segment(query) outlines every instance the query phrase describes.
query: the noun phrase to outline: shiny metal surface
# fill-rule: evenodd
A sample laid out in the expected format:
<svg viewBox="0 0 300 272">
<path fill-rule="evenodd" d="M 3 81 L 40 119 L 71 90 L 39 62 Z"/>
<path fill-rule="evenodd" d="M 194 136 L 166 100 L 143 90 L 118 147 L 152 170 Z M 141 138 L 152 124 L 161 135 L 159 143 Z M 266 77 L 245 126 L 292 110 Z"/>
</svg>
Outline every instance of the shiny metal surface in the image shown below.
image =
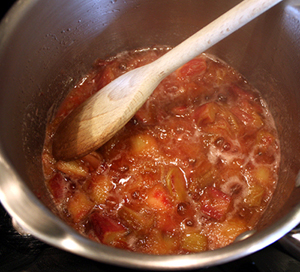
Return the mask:
<svg viewBox="0 0 300 272">
<path fill-rule="evenodd" d="M 279 241 L 280 244 L 293 256 L 297 259 L 300 260 L 300 227 L 298 224 L 298 226 L 282 238 Z"/>
<path fill-rule="evenodd" d="M 51 200 L 44 186 L 40 156 L 43 143 L 46 120 L 71 87 L 89 70 L 95 59 L 110 56 L 124 50 L 155 45 L 175 45 L 238 3 L 240 0 L 184 0 L 109 0 L 96 1 L 88 0 L 53 0 L 49 1 L 33 0 L 18 1 L 0 24 L 0 196 L 2 204 L 15 219 L 27 230 L 40 239 L 50 244 L 95 260 L 129 267 L 159 269 L 173 269 L 202 267 L 224 263 L 252 253 L 279 239 L 297 225 L 300 220 L 300 188 L 295 186 L 300 166 L 299 124 L 300 116 L 300 68 L 300 10 L 299 1 L 286 0 L 210 49 L 208 53 L 213 53 L 240 71 L 256 87 L 260 90 L 270 106 L 276 122 L 281 141 L 282 159 L 279 184 L 269 208 L 254 234 L 250 237 L 225 248 L 209 252 L 180 256 L 153 256 L 133 253 L 101 245 L 82 237 L 56 217 Z"/>
</svg>

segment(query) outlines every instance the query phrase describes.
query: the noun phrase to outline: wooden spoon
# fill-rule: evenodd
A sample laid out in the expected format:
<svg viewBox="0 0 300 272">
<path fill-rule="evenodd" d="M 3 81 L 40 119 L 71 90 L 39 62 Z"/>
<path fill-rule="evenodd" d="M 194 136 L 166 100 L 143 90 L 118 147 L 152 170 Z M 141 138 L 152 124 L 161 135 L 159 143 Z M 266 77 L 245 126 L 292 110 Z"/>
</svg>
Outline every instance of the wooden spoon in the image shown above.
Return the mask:
<svg viewBox="0 0 300 272">
<path fill-rule="evenodd" d="M 97 149 L 106 142 L 122 127 L 131 119 L 136 112 L 144 103 L 161 81 L 168 75 L 201 53 L 244 25 L 282 0 L 245 0 L 205 27 L 161 57 L 155 61 L 145 66 L 133 70 L 117 78 L 91 97 L 72 112 L 61 124 L 57 130 L 53 138 L 53 154 L 56 159 L 68 160 L 82 157 L 92 151 Z"/>
</svg>

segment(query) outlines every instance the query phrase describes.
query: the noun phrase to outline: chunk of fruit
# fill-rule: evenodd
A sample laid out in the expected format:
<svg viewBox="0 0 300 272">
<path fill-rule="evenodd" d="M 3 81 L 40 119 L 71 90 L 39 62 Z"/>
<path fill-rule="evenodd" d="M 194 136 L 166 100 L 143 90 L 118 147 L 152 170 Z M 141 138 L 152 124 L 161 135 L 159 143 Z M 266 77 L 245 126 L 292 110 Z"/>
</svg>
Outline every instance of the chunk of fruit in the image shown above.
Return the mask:
<svg viewBox="0 0 300 272">
<path fill-rule="evenodd" d="M 146 213 L 136 211 L 128 207 L 123 205 L 118 211 L 118 216 L 126 227 L 132 228 L 136 230 L 145 230 L 145 231 L 150 228 L 153 223 L 153 218 L 152 218 L 148 215 L 144 214 Z"/>
<path fill-rule="evenodd" d="M 231 197 L 227 195 L 221 191 L 213 187 L 208 187 L 204 192 L 202 196 L 201 197 L 201 211 L 208 216 L 217 220 L 220 220 L 224 218 L 229 208 L 231 200 Z"/>
<path fill-rule="evenodd" d="M 201 176 L 208 172 L 213 167 L 212 163 L 210 163 L 206 156 L 203 154 L 201 152 L 193 165 L 194 171 L 198 176 Z"/>
<path fill-rule="evenodd" d="M 159 185 L 156 185 L 149 190 L 146 201 L 147 205 L 152 209 L 162 210 L 166 210 L 170 208 L 172 206 L 171 203 L 170 195 L 167 191 L 162 185 L 158 184 Z"/>
<path fill-rule="evenodd" d="M 187 113 L 188 109 L 186 106 L 178 106 L 173 108 L 171 109 L 173 110 L 171 110 L 173 114 L 178 115 L 185 115 L 183 114 Z"/>
<path fill-rule="evenodd" d="M 240 123 L 239 120 L 227 107 L 223 106 L 219 106 L 220 110 L 220 114 L 221 116 L 224 120 L 225 121 L 223 127 L 221 127 L 227 131 L 229 135 L 237 135 L 240 133 L 241 129 Z"/>
<path fill-rule="evenodd" d="M 88 170 L 87 169 L 84 165 L 77 161 L 58 161 L 56 165 L 57 169 L 70 177 L 75 179 L 86 178 L 88 174 Z"/>
<path fill-rule="evenodd" d="M 253 171 L 254 176 L 262 185 L 266 185 L 270 182 L 272 182 L 271 175 L 271 169 L 266 166 L 260 166 L 256 168 Z"/>
<path fill-rule="evenodd" d="M 198 177 L 197 182 L 198 184 L 202 189 L 208 186 L 211 186 L 212 184 L 213 183 L 219 179 L 219 176 L 217 170 L 216 171 L 215 167 L 211 167 L 204 175 Z"/>
<path fill-rule="evenodd" d="M 215 69 L 210 73 L 214 73 L 213 78 L 214 76 L 214 84 L 215 84 L 219 85 L 223 83 L 225 78 L 226 78 L 228 70 L 223 68 L 224 69 L 218 68 L 220 69 Z"/>
<path fill-rule="evenodd" d="M 258 207 L 260 206 L 263 199 L 265 190 L 261 185 L 257 184 L 251 184 L 248 189 L 248 193 L 244 201 L 249 207 Z"/>
<path fill-rule="evenodd" d="M 219 175 L 218 172 L 215 167 L 210 163 L 208 159 L 203 156 L 203 158 L 198 159 L 195 164 L 193 173 L 191 174 L 192 182 L 189 183 L 189 190 L 192 192 L 196 192 L 197 188 L 202 190 L 203 189 L 210 186 L 219 179 Z"/>
<path fill-rule="evenodd" d="M 235 240 L 237 236 L 248 230 L 247 224 L 245 220 L 238 218 L 232 218 L 216 225 L 214 230 L 215 236 L 213 239 L 217 247 L 223 247 L 231 243 Z"/>
<path fill-rule="evenodd" d="M 179 225 L 179 221 L 176 221 L 176 216 L 175 216 L 171 213 L 168 211 L 164 212 L 163 212 L 156 214 L 156 227 L 164 232 L 173 233 L 174 233 L 175 230 L 178 229 Z"/>
<path fill-rule="evenodd" d="M 216 113 L 218 112 L 218 107 L 216 103 L 212 102 L 211 102 L 200 106 L 199 108 L 195 109 L 194 116 L 195 123 L 200 127 L 201 126 L 209 124 L 214 122 L 216 117 Z"/>
<path fill-rule="evenodd" d="M 104 175 L 95 175 L 88 183 L 86 186 L 86 190 L 89 194 L 90 197 L 95 203 L 100 204 L 104 204 L 108 196 L 109 192 L 113 187 L 113 185 L 109 177 Z"/>
<path fill-rule="evenodd" d="M 198 77 L 202 75 L 205 71 L 207 66 L 206 63 L 205 59 L 201 57 L 199 57 L 190 61 L 177 70 L 176 73 L 179 79 L 183 81 L 187 80 L 191 77 L 197 76 Z"/>
<path fill-rule="evenodd" d="M 67 209 L 73 220 L 76 223 L 80 222 L 89 212 L 92 208 L 93 208 L 94 204 L 84 193 L 80 191 L 76 191 L 74 195 L 70 198 L 67 204 Z"/>
<path fill-rule="evenodd" d="M 147 243 L 149 246 L 147 249 L 147 253 L 158 255 L 167 254 L 171 254 L 175 252 L 178 246 L 178 241 L 177 236 L 171 235 L 164 233 L 157 229 L 153 229 L 149 234 L 147 239 Z"/>
<path fill-rule="evenodd" d="M 265 152 L 267 151 L 269 147 L 274 146 L 275 142 L 275 136 L 269 132 L 267 131 L 260 131 L 257 133 L 256 140 L 256 144 L 258 145 L 259 149 L 261 152 Z"/>
<path fill-rule="evenodd" d="M 67 182 L 61 173 L 57 173 L 49 180 L 48 185 L 50 191 L 56 202 L 57 201 L 62 201 L 67 190 Z"/>
<path fill-rule="evenodd" d="M 135 154 L 139 154 L 153 150 L 157 150 L 157 143 L 154 137 L 151 136 L 146 134 L 140 134 L 138 135 L 133 136 L 130 138 L 131 146 L 131 151 Z"/>
<path fill-rule="evenodd" d="M 102 214 L 97 213 L 93 213 L 90 217 L 91 224 L 95 234 L 102 243 L 107 244 L 112 244 L 117 241 L 116 240 L 122 236 L 127 233 L 127 231 L 125 227 L 119 222 L 109 217 L 101 215 Z"/>
<path fill-rule="evenodd" d="M 258 130 L 263 126 L 264 126 L 264 123 L 262 119 L 256 110 L 257 109 L 253 106 L 247 101 L 243 100 L 242 102 L 241 100 L 239 107 L 235 107 L 231 109 L 233 113 L 243 124 L 249 128 L 252 128 L 252 130 L 249 130 L 251 133 L 253 129 Z"/>
<path fill-rule="evenodd" d="M 254 112 L 252 114 L 253 121 L 252 122 L 252 126 L 257 129 L 259 129 L 264 126 L 264 123 L 262 119 L 259 115 L 258 113 Z"/>
<path fill-rule="evenodd" d="M 187 251 L 190 252 L 199 252 L 207 250 L 207 237 L 204 235 L 198 232 L 192 232 L 190 233 L 184 233 L 181 243 L 182 249 Z"/>
<path fill-rule="evenodd" d="M 273 164 L 275 162 L 276 158 L 276 152 L 277 154 L 278 150 L 276 150 L 271 147 L 266 151 L 265 152 L 258 148 L 255 151 L 255 162 L 259 164 Z"/>
<path fill-rule="evenodd" d="M 98 153 L 94 152 L 91 153 L 85 156 L 81 159 L 83 161 L 89 165 L 90 170 L 92 170 L 92 171 L 97 169 L 103 161 L 103 159 Z"/>
<path fill-rule="evenodd" d="M 167 174 L 166 179 L 167 188 L 174 199 L 181 202 L 185 201 L 187 195 L 186 190 L 186 179 L 184 174 L 178 167 L 174 166 L 169 170 Z"/>
</svg>

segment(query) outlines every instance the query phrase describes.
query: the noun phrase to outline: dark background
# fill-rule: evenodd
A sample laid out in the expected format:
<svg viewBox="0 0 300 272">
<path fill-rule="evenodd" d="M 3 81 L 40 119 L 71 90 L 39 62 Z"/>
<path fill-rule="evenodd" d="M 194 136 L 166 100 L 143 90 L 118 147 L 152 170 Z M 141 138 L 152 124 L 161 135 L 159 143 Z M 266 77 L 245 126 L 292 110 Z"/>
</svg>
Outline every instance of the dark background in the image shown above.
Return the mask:
<svg viewBox="0 0 300 272">
<path fill-rule="evenodd" d="M 63 272 L 67 271 L 78 272 L 85 271 L 94 272 L 99 271 L 108 272 L 114 270 L 121 270 L 124 272 L 130 272 L 134 270 L 104 264 L 86 259 L 50 246 L 38 240 L 31 236 L 25 237 L 18 234 L 12 226 L 10 217 L 0 204 L 0 271 L 7 272 L 41 272 Z M 283 249 L 278 241 L 272 245 L 258 252 L 239 260 L 222 265 L 205 269 L 198 269 L 192 271 L 207 272 L 236 272 L 240 271 L 247 272 L 293 272 L 300 271 L 300 262 Z M 2 18 L 15 1 L 7 0 L 2 0 L 0 8 L 0 18 Z"/>
<path fill-rule="evenodd" d="M 2 0 L 2 2 L 0 6 L 0 18 L 2 18 L 10 7 L 12 6 L 15 1 L 13 0 L 14 1 L 10 0 Z"/>
</svg>

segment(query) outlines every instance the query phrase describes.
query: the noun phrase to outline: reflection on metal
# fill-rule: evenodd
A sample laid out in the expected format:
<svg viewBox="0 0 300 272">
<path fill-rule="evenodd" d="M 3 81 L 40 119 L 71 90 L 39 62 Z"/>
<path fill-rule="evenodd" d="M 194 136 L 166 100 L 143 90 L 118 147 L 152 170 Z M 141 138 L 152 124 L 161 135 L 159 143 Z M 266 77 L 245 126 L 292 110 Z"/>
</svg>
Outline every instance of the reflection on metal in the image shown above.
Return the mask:
<svg viewBox="0 0 300 272">
<path fill-rule="evenodd" d="M 61 242 L 63 246 L 67 249 L 72 250 L 73 248 L 73 250 L 78 248 L 78 247 L 77 243 L 73 241 L 73 240 L 69 238 L 66 238 L 61 241 Z"/>
<path fill-rule="evenodd" d="M 237 238 L 233 241 L 236 242 L 242 241 L 244 240 L 254 235 L 252 234 L 255 234 L 256 230 L 251 230 L 247 231 L 243 233 L 236 237 Z"/>
<path fill-rule="evenodd" d="M 29 236 L 31 236 L 31 233 L 30 233 L 24 228 L 13 218 L 12 219 L 12 225 L 13 227 L 20 235 L 28 237 Z"/>
<path fill-rule="evenodd" d="M 279 242 L 283 247 L 286 250 L 294 257 L 298 260 L 300 261 L 300 225 L 299 225 L 288 234 L 281 239 L 280 238 Z"/>
</svg>

